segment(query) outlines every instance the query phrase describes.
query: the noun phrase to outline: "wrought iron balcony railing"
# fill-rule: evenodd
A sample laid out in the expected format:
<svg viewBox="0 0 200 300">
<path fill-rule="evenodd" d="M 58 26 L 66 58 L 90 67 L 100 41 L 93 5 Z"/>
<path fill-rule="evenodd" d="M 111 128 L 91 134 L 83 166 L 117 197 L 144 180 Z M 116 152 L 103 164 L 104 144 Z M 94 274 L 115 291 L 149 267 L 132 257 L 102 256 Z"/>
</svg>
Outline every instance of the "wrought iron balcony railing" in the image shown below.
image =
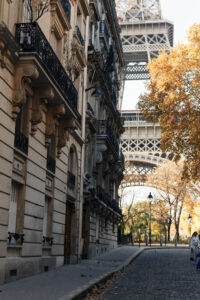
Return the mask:
<svg viewBox="0 0 200 300">
<path fill-rule="evenodd" d="M 75 188 L 76 180 L 76 178 L 74 174 L 69 171 L 68 172 L 68 185 L 73 188 Z"/>
<path fill-rule="evenodd" d="M 55 159 L 53 159 L 48 153 L 47 155 L 47 169 L 53 173 L 55 173 L 56 162 Z"/>
<path fill-rule="evenodd" d="M 98 199 L 104 203 L 109 207 L 118 213 L 121 214 L 121 209 L 119 207 L 118 203 L 114 200 L 112 198 L 109 194 L 105 192 L 105 191 L 101 186 L 97 186 L 96 192 Z"/>
<path fill-rule="evenodd" d="M 114 105 L 116 106 L 117 104 L 117 98 L 116 93 L 113 87 L 113 82 L 108 72 L 104 71 L 105 81 L 106 79 L 106 84 L 110 93 L 110 96 Z"/>
<path fill-rule="evenodd" d="M 70 23 L 71 15 L 71 5 L 69 1 L 70 0 L 61 0 L 61 3 L 68 19 Z"/>
<path fill-rule="evenodd" d="M 109 0 L 110 2 L 111 7 L 112 9 L 113 17 L 115 25 L 115 26 L 117 33 L 118 39 L 122 53 L 123 53 L 122 43 L 121 40 L 120 35 L 120 31 L 117 17 L 116 12 L 115 5 L 115 1 L 111 0 Z"/>
<path fill-rule="evenodd" d="M 53 244 L 53 239 L 54 238 L 50 237 L 43 236 L 43 242 L 42 240 L 43 246 L 52 246 Z"/>
<path fill-rule="evenodd" d="M 24 241 L 24 234 L 21 234 L 8 232 L 8 244 L 10 245 L 14 245 L 19 244 L 17 245 L 22 245 Z"/>
<path fill-rule="evenodd" d="M 101 36 L 105 37 L 107 44 L 109 44 L 109 40 L 110 36 L 108 30 L 105 20 L 101 20 L 100 23 L 99 31 L 100 35 Z"/>
<path fill-rule="evenodd" d="M 60 62 L 57 56 L 51 47 L 48 41 L 37 23 L 26 23 L 16 24 L 16 41 L 20 44 L 22 52 L 26 52 L 35 53 L 42 63 L 47 72 L 49 76 L 54 82 L 57 86 L 63 95 L 66 100 L 67 97 L 67 102 L 73 107 L 76 113 L 77 113 L 78 94 L 71 80 L 67 74 L 64 68 Z"/>
<path fill-rule="evenodd" d="M 119 144 L 116 139 L 111 128 L 106 120 L 98 120 L 97 123 L 97 135 L 105 135 L 107 136 L 110 143 L 114 149 L 117 154 L 119 154 Z"/>
<path fill-rule="evenodd" d="M 28 141 L 29 141 L 27 137 L 22 133 L 18 130 L 16 128 L 15 133 L 14 146 L 21 151 L 27 155 L 28 155 Z"/>
<path fill-rule="evenodd" d="M 76 26 L 76 33 L 82 46 L 85 46 L 85 42 L 83 38 L 80 30 L 78 26 Z"/>
</svg>

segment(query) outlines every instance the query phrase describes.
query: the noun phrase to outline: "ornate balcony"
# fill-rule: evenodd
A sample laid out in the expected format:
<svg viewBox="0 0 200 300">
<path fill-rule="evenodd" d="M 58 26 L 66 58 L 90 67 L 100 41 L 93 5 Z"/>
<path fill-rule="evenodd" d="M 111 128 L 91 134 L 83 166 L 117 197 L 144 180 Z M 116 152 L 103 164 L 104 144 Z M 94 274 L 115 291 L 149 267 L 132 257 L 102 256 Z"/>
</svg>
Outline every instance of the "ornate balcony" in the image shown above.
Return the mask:
<svg viewBox="0 0 200 300">
<path fill-rule="evenodd" d="M 69 21 L 70 23 L 71 13 L 71 5 L 69 1 L 70 0 L 60 0 L 64 10 Z"/>
<path fill-rule="evenodd" d="M 15 133 L 14 146 L 21 151 L 27 155 L 28 155 L 28 138 L 22 133 L 18 130 L 15 130 Z"/>
<path fill-rule="evenodd" d="M 19 24 L 16 24 L 16 33 L 15 37 L 17 41 L 21 47 L 21 53 L 29 53 L 36 56 L 43 66 L 46 71 L 47 71 L 48 75 L 57 87 L 62 94 L 66 101 L 73 109 L 76 114 L 78 113 L 77 111 L 78 95 L 77 91 L 74 86 L 72 82 L 58 58 L 54 52 L 45 36 L 37 23 L 23 23 Z"/>
<path fill-rule="evenodd" d="M 115 107 L 117 104 L 117 98 L 116 93 L 113 87 L 113 82 L 111 78 L 110 77 L 109 73 L 105 71 L 104 73 L 106 84 L 109 90 L 111 99 Z"/>
<path fill-rule="evenodd" d="M 114 200 L 112 198 L 109 194 L 105 192 L 105 191 L 101 186 L 97 186 L 96 192 L 97 198 L 105 204 L 110 208 L 119 214 L 121 214 L 121 209 L 119 207 L 118 203 Z"/>
<path fill-rule="evenodd" d="M 112 11 L 113 18 L 117 34 L 119 45 L 120 43 L 120 47 L 123 54 L 122 42 L 121 41 L 120 35 L 120 31 L 117 17 L 116 12 L 115 5 L 115 1 L 111 0 L 109 0 Z"/>
<path fill-rule="evenodd" d="M 85 42 L 83 38 L 80 30 L 78 26 L 76 26 L 76 33 L 80 42 L 82 46 L 85 46 Z"/>
<path fill-rule="evenodd" d="M 110 36 L 108 30 L 105 20 L 101 20 L 100 23 L 99 31 L 100 37 L 103 37 L 104 38 L 107 45 L 108 47 L 109 43 L 109 40 Z"/>
<path fill-rule="evenodd" d="M 76 178 L 74 174 L 69 171 L 68 172 L 68 184 L 71 188 L 75 188 L 76 180 Z"/>
<path fill-rule="evenodd" d="M 11 245 L 22 245 L 24 241 L 24 234 L 21 234 L 8 232 L 8 244 Z"/>
<path fill-rule="evenodd" d="M 106 120 L 98 120 L 97 123 L 97 137 L 100 136 L 106 136 L 106 137 L 108 140 L 111 147 L 115 152 L 115 154 L 119 155 L 119 145 L 115 137 L 111 128 Z"/>
<path fill-rule="evenodd" d="M 43 242 L 42 240 L 43 246 L 43 247 L 46 246 L 52 246 L 53 244 L 53 238 L 49 237 L 43 236 Z"/>
</svg>

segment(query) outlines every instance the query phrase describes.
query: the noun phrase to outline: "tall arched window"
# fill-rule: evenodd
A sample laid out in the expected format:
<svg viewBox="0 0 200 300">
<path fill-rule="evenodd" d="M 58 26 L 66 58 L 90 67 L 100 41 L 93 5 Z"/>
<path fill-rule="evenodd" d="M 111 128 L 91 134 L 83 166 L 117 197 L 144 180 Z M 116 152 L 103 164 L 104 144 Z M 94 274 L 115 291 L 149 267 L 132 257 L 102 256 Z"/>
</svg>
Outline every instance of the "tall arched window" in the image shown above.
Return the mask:
<svg viewBox="0 0 200 300">
<path fill-rule="evenodd" d="M 73 145 L 70 149 L 69 153 L 68 168 L 68 184 L 71 188 L 75 188 L 76 182 L 77 178 L 76 180 L 77 174 L 77 156 L 76 151 L 74 146 Z"/>
</svg>

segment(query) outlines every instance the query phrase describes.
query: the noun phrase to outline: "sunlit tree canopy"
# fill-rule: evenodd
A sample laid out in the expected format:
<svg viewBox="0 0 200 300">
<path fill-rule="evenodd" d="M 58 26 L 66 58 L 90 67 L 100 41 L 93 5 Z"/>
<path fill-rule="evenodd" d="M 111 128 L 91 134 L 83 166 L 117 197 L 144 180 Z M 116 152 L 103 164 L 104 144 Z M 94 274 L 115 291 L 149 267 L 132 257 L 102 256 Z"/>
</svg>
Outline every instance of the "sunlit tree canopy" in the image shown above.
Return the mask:
<svg viewBox="0 0 200 300">
<path fill-rule="evenodd" d="M 150 81 L 147 85 L 147 92 L 140 96 L 140 100 L 138 106 L 143 112 L 146 120 L 152 120 L 152 115 L 155 121 L 161 122 L 160 123 L 162 133 L 161 138 L 161 147 L 164 152 L 168 151 L 174 153 L 176 161 L 183 157 L 185 161 L 184 176 L 197 180 L 200 174 L 200 85 L 200 24 L 195 24 L 189 29 L 188 39 L 189 43 L 185 45 L 180 44 L 172 49 L 170 55 L 163 51 L 157 58 L 152 60 L 148 65 L 150 74 Z"/>
</svg>

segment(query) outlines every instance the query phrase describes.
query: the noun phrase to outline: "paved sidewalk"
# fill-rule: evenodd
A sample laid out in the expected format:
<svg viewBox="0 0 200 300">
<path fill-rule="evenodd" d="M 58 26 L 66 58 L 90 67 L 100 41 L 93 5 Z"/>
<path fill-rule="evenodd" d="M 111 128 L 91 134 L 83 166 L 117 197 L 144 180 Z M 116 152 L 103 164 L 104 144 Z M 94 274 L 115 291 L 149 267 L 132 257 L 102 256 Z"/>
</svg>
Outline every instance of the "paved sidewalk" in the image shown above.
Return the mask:
<svg viewBox="0 0 200 300">
<path fill-rule="evenodd" d="M 76 298 L 97 283 L 109 277 L 114 273 L 122 269 L 126 266 L 136 257 L 143 252 L 144 248 L 142 248 L 131 246 L 121 246 L 101 256 L 94 260 L 83 260 L 79 265 L 66 265 L 49 272 L 29 277 L 9 283 L 0 286 L 0 300 L 67 300 Z"/>
</svg>

